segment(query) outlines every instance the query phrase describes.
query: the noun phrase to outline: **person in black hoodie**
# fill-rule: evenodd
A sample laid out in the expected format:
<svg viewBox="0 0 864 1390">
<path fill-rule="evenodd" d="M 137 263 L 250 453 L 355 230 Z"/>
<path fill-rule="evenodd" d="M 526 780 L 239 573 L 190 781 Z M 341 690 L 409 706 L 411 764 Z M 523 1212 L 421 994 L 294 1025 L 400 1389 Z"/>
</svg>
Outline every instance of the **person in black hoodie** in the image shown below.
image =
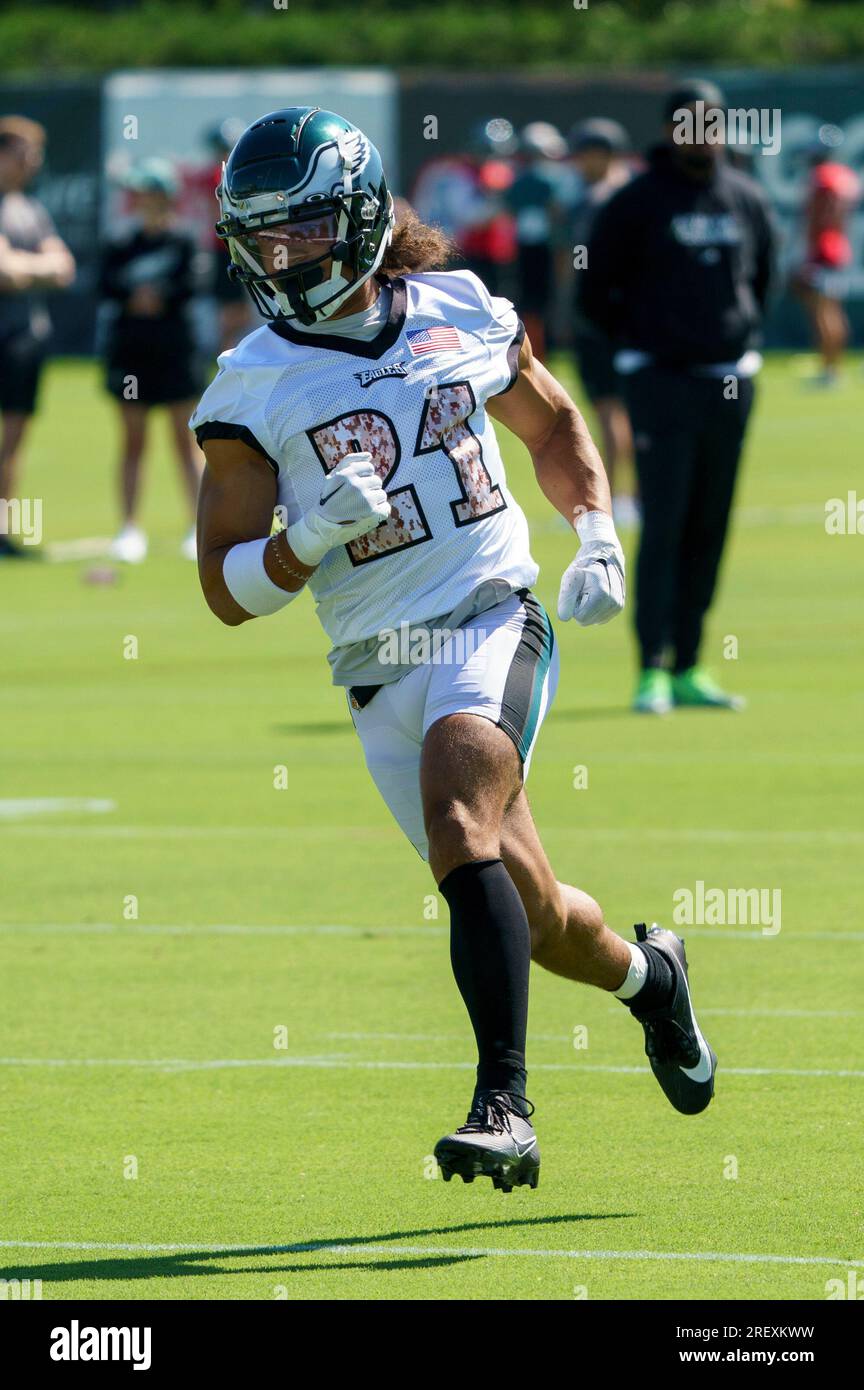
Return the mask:
<svg viewBox="0 0 864 1390">
<path fill-rule="evenodd" d="M 649 168 L 610 199 L 598 215 L 588 244 L 587 267 L 581 274 L 579 301 L 584 315 L 618 344 L 615 366 L 621 374 L 632 425 L 643 516 L 636 585 L 636 626 L 642 668 L 633 708 L 645 713 L 665 713 L 675 705 L 735 708 L 743 702 L 723 692 L 697 664 L 704 620 L 713 596 L 726 535 L 740 456 L 754 395 L 753 376 L 762 363 L 756 348 L 772 274 L 776 238 L 767 201 L 755 181 L 726 164 L 721 143 L 709 143 L 713 112 L 726 110 L 723 95 L 713 83 L 692 80 L 671 92 L 664 107 L 666 140 L 649 153 Z M 696 117 L 688 133 L 684 110 Z"/>
</svg>

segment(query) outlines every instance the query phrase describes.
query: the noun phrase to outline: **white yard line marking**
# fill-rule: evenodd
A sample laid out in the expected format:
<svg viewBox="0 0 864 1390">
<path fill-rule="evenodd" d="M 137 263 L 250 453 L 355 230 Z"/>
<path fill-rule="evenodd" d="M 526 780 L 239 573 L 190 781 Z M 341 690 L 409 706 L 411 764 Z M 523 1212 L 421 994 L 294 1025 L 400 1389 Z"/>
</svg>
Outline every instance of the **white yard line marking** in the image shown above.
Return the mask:
<svg viewBox="0 0 864 1390">
<path fill-rule="evenodd" d="M 207 926 L 173 925 L 151 925 L 129 922 L 123 923 L 43 924 L 0 924 L 0 934 L 40 934 L 75 935 L 106 934 L 154 936 L 208 936 L 212 935 L 277 936 L 311 935 L 361 937 L 376 936 L 440 936 L 448 934 L 448 929 L 434 925 L 424 926 L 356 926 L 340 924 L 271 925 L 216 924 Z"/>
<path fill-rule="evenodd" d="M 109 537 L 92 537 L 61 540 L 48 543 L 44 546 L 45 557 L 52 562 L 61 562 L 92 558 L 109 557 L 113 539 Z"/>
<path fill-rule="evenodd" d="M 753 505 L 734 509 L 732 519 L 734 526 L 745 527 L 802 526 L 820 522 L 824 523 L 825 515 L 824 505 L 816 503 Z M 531 522 L 532 533 L 556 534 L 563 532 L 567 525 L 563 518 L 553 517 L 535 518 Z M 641 528 L 637 524 L 618 528 L 630 532 L 636 532 Z"/>
<path fill-rule="evenodd" d="M 356 937 L 422 936 L 431 937 L 448 935 L 448 928 L 431 923 L 423 926 L 410 925 L 286 924 L 267 925 L 241 924 L 211 924 L 207 925 L 116 923 L 0 923 L 0 934 L 24 935 L 29 934 L 121 934 L 128 937 L 153 935 L 203 937 L 212 935 L 265 936 L 314 935 Z M 776 938 L 760 930 L 745 930 L 735 927 L 705 927 L 685 926 L 680 929 L 686 938 L 697 937 L 724 939 L 728 942 L 772 941 Z M 792 931 L 785 928 L 778 936 L 782 941 L 831 940 L 850 942 L 864 940 L 864 931 L 816 930 Z"/>
<path fill-rule="evenodd" d="M 820 521 L 824 524 L 825 516 L 825 505 L 813 504 L 794 504 L 773 506 L 753 506 L 736 509 L 735 514 L 736 524 L 744 526 L 805 525 Z"/>
<path fill-rule="evenodd" d="M 851 941 L 864 939 L 864 931 L 816 930 L 790 931 L 786 929 L 779 933 L 767 932 L 762 929 L 746 931 L 733 927 L 705 927 L 680 925 L 676 927 L 682 934 L 682 939 L 691 937 L 722 938 L 729 940 L 773 940 L 780 937 L 784 940 L 846 940 Z"/>
<path fill-rule="evenodd" d="M 854 1010 L 757 1009 L 741 1008 L 703 1008 L 699 1010 L 700 1015 L 724 1017 L 763 1018 L 837 1018 L 860 1017 L 864 1011 Z M 385 1031 L 329 1031 L 319 1035 L 325 1038 L 336 1041 L 374 1041 L 378 1040 L 400 1042 L 462 1042 L 465 1033 L 412 1033 Z M 551 1043 L 572 1045 L 573 1035 L 565 1033 L 538 1033 L 530 1032 L 527 1039 L 531 1043 Z M 607 1008 L 608 1014 L 621 1017 L 621 1004 L 616 1004 Z"/>
<path fill-rule="evenodd" d="M 378 1059 L 361 1059 L 345 1054 L 233 1059 L 56 1058 L 0 1057 L 0 1066 L 61 1068 L 66 1067 L 149 1068 L 171 1073 L 228 1069 L 271 1068 L 289 1068 L 422 1071 L 433 1070 L 476 1070 L 476 1063 L 465 1061 Z M 780 1076 L 850 1078 L 864 1078 L 864 1069 L 760 1067 L 726 1067 L 721 1068 L 723 1076 Z M 648 1066 L 584 1063 L 534 1063 L 530 1071 L 579 1073 L 586 1072 L 626 1075 L 639 1075 L 649 1072 Z"/>
<path fill-rule="evenodd" d="M 269 1256 L 275 1254 L 298 1254 L 367 1255 L 477 1257 L 529 1258 L 583 1260 L 662 1261 L 756 1264 L 815 1267 L 823 1266 L 864 1267 L 864 1260 L 841 1257 L 744 1253 L 736 1252 L 695 1252 L 599 1249 L 590 1250 L 420 1245 L 399 1245 L 378 1242 L 352 1243 L 318 1241 L 264 1246 L 229 1244 L 210 1245 L 204 1242 L 148 1243 L 122 1243 L 83 1241 L 41 1241 L 0 1239 L 0 1248 L 17 1249 L 119 1252 L 124 1253 L 181 1253 L 185 1251 L 216 1256 L 233 1253 L 255 1256 Z"/>
<path fill-rule="evenodd" d="M 465 1033 L 415 1033 L 354 1031 L 356 1032 L 327 1032 L 319 1035 L 329 1040 L 344 1041 L 367 1041 L 380 1040 L 402 1042 L 464 1042 Z M 544 1042 L 572 1044 L 573 1034 L 559 1034 L 529 1033 L 528 1042 Z M 620 1004 L 618 1009 L 609 1011 L 620 1014 Z"/>
<path fill-rule="evenodd" d="M 0 820 L 16 821 L 34 816 L 72 812 L 94 814 L 104 814 L 116 810 L 116 804 L 113 800 L 92 798 L 8 798 L 0 800 Z"/>
<path fill-rule="evenodd" d="M 820 829 L 810 831 L 788 830 L 726 830 L 714 828 L 616 828 L 580 827 L 580 839 L 617 842 L 635 840 L 641 841 L 730 844 L 759 842 L 807 846 L 832 845 L 859 845 L 864 843 L 864 831 Z M 82 825 L 42 827 L 28 826 L 21 829 L 34 834 L 68 835 L 85 834 L 119 838 L 176 839 L 252 838 L 257 839 L 315 839 L 334 832 L 339 827 L 295 826 L 287 824 L 283 826 L 265 825 L 118 825 L 104 826 Z M 372 837 L 372 832 L 354 825 L 340 827 L 353 836 Z M 546 828 L 552 834 L 565 832 L 566 827 L 553 825 Z"/>
<path fill-rule="evenodd" d="M 773 506 L 753 506 L 736 509 L 733 519 L 738 526 L 801 526 L 824 520 L 824 506 L 816 504 L 788 504 Z M 57 563 L 94 558 L 109 558 L 112 544 L 112 537 L 83 537 L 47 542 L 42 549 L 48 561 Z M 532 521 L 532 530 L 546 532 L 562 532 L 566 524 L 555 517 Z"/>
<path fill-rule="evenodd" d="M 857 1010 L 822 1010 L 788 1009 L 710 1008 L 700 1007 L 699 1016 L 755 1018 L 838 1018 L 861 1017 L 862 1011 Z M 618 1015 L 620 1009 L 609 1007 L 607 1013 Z M 334 1038 L 350 1035 L 329 1034 Z"/>
</svg>

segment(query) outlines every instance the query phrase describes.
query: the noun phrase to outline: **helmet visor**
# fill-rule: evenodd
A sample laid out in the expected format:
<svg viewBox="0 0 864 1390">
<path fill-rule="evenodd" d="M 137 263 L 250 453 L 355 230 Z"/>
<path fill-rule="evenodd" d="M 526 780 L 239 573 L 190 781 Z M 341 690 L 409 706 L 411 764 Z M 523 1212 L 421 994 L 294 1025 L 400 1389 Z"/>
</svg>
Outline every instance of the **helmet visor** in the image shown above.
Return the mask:
<svg viewBox="0 0 864 1390">
<path fill-rule="evenodd" d="M 234 238 L 245 262 L 255 267 L 259 273 L 271 277 L 291 273 L 304 265 L 321 261 L 326 258 L 339 238 L 337 213 L 329 212 L 307 218 L 276 223 L 266 227 L 242 232 Z"/>
</svg>

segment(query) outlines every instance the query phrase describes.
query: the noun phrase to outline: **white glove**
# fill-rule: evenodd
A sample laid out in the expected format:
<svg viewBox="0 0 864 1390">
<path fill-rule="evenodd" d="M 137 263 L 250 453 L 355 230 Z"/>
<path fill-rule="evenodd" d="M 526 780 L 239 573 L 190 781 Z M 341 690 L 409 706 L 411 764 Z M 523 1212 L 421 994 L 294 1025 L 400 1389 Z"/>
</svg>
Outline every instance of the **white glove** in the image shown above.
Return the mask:
<svg viewBox="0 0 864 1390">
<path fill-rule="evenodd" d="M 582 515 L 576 522 L 576 530 L 580 540 L 580 549 L 576 558 L 565 571 L 561 583 L 558 601 L 558 617 L 563 621 L 573 618 L 582 626 L 607 623 L 623 609 L 625 600 L 625 561 L 610 515 L 592 510 Z"/>
<path fill-rule="evenodd" d="M 286 540 L 294 553 L 304 565 L 317 566 L 327 552 L 368 533 L 389 517 L 391 507 L 368 452 L 357 452 L 346 455 L 327 477 L 318 504 L 286 529 Z"/>
</svg>

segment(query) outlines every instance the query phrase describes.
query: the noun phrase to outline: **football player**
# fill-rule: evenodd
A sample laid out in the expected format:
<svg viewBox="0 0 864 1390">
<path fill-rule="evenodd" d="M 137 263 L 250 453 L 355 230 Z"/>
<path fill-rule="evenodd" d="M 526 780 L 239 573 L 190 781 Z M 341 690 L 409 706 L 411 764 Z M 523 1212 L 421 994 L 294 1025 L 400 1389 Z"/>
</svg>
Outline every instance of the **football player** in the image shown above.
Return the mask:
<svg viewBox="0 0 864 1390">
<path fill-rule="evenodd" d="M 451 914 L 451 965 L 474 1030 L 480 1059 L 468 1122 L 438 1142 L 435 1152 L 445 1177 L 487 1175 L 501 1189 L 538 1182 L 539 1152 L 525 1095 L 528 982 L 531 958 L 554 973 L 604 989 L 624 1002 L 643 1026 L 652 1069 L 671 1103 L 684 1114 L 702 1111 L 712 1097 L 715 1062 L 692 1013 L 683 945 L 670 931 L 639 926 L 634 944 L 611 932 L 596 901 L 556 879 L 533 823 L 523 786 L 538 732 L 555 692 L 559 659 L 549 618 L 530 588 L 537 578 L 524 515 L 508 489 L 492 420 L 512 430 L 530 451 L 541 490 L 579 534 L 580 550 L 562 578 L 557 616 L 585 625 L 610 621 L 624 605 L 624 559 L 612 524 L 607 477 L 580 414 L 558 382 L 535 360 L 511 303 L 492 296 L 469 270 L 446 272 L 447 241 L 408 212 L 394 228 L 393 206 L 378 153 L 361 131 L 340 116 L 315 108 L 291 108 L 266 115 L 243 134 L 230 155 L 219 191 L 220 223 L 237 275 L 268 322 L 219 359 L 219 371 L 190 421 L 207 458 L 199 510 L 199 568 L 207 604 L 228 626 L 281 611 L 308 585 L 330 640 L 333 681 L 342 686 L 371 776 L 399 825 L 429 865 Z M 285 528 L 272 529 L 276 508 Z"/>
<path fill-rule="evenodd" d="M 791 288 L 806 309 L 814 341 L 822 359 L 822 370 L 808 381 L 811 386 L 831 388 L 840 381 L 840 364 L 850 336 L 850 327 L 843 301 L 849 287 L 849 269 L 854 259 L 848 224 L 861 197 L 861 183 L 853 169 L 834 159 L 824 145 L 820 144 L 811 152 L 809 186 L 803 210 L 807 250 L 804 262 L 793 274 Z"/>
</svg>

